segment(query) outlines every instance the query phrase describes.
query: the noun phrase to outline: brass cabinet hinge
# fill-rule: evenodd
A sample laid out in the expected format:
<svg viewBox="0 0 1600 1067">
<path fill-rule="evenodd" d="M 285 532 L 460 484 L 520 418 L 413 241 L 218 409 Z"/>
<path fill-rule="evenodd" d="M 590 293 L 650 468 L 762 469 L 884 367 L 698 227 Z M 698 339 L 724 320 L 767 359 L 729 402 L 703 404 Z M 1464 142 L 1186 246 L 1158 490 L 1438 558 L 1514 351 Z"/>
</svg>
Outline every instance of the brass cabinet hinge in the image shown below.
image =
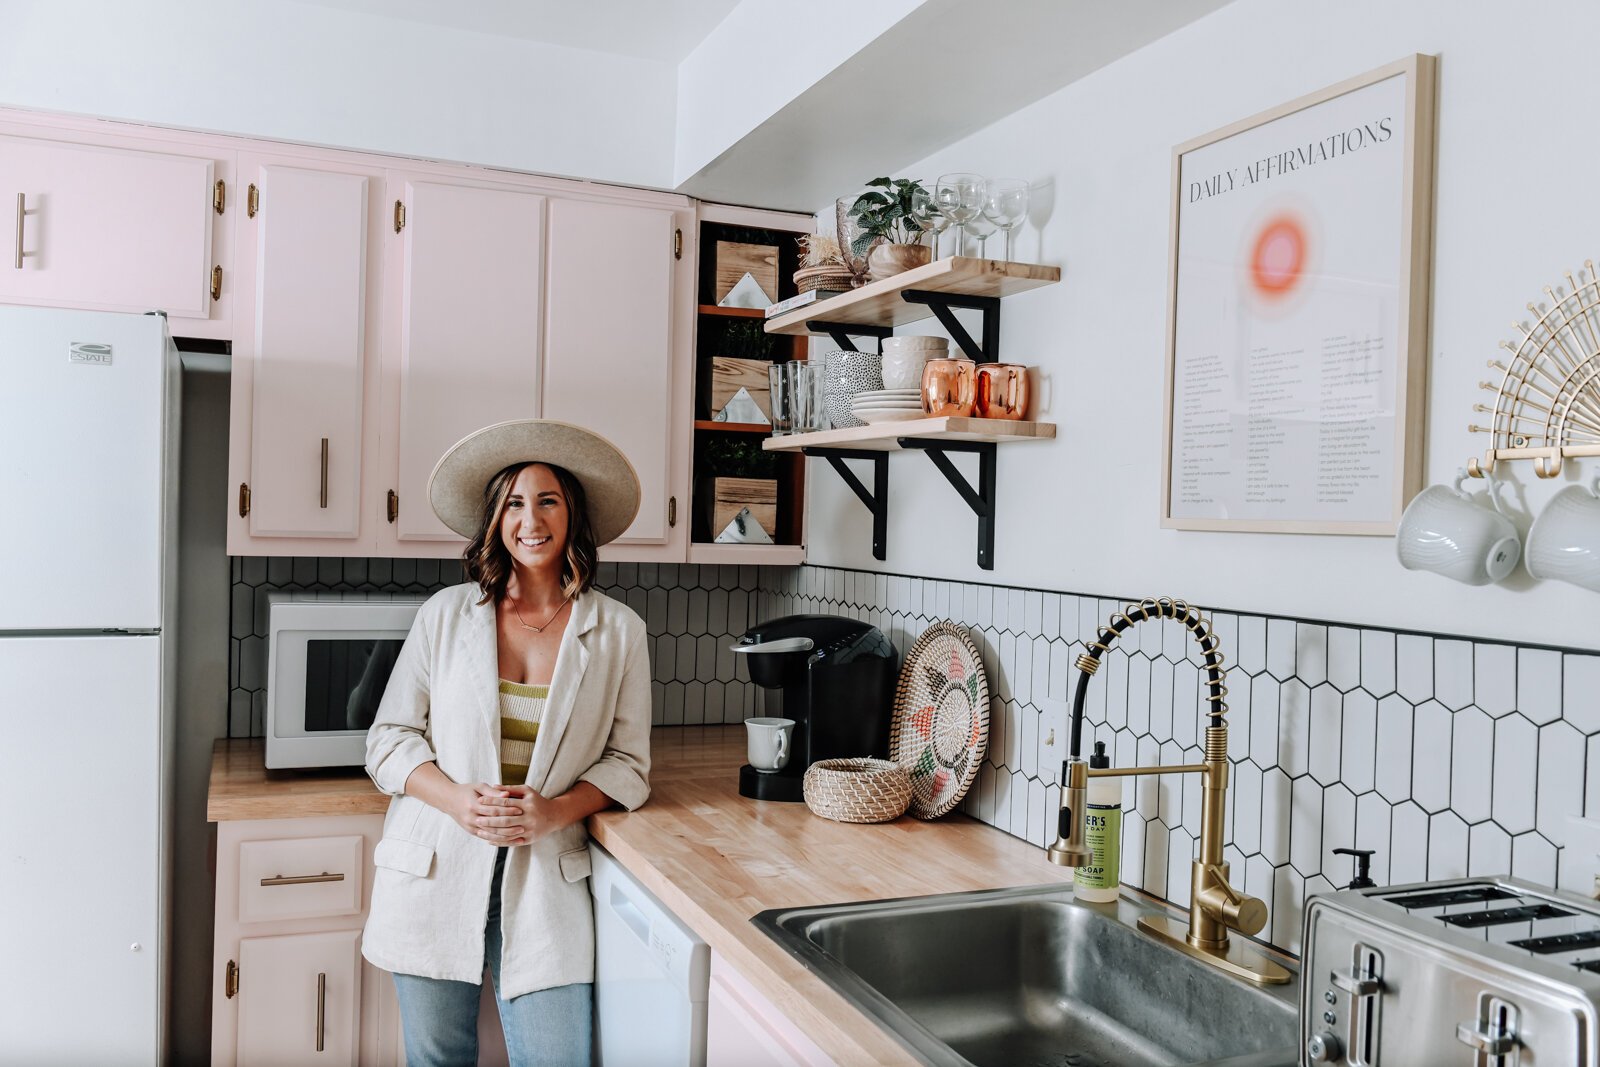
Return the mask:
<svg viewBox="0 0 1600 1067">
<path fill-rule="evenodd" d="M 219 265 L 215 265 L 211 274 L 210 289 L 211 300 L 216 301 L 220 299 L 223 274 L 223 268 Z"/>
<path fill-rule="evenodd" d="M 213 202 L 213 208 L 215 213 L 219 215 L 225 213 L 226 199 L 226 184 L 224 180 L 219 179 L 214 183 Z"/>
<path fill-rule="evenodd" d="M 668 508 L 668 518 L 669 528 L 675 528 L 677 512 L 677 504 L 676 495 L 669 497 Z"/>
<path fill-rule="evenodd" d="M 674 259 L 682 259 L 683 243 L 683 233 L 681 229 L 676 229 L 674 237 Z"/>
<path fill-rule="evenodd" d="M 259 191 L 257 186 L 253 183 L 248 185 L 247 196 L 247 216 L 251 218 L 255 217 L 259 209 Z"/>
<path fill-rule="evenodd" d="M 251 491 L 248 483 L 240 483 L 238 495 L 238 513 L 241 518 L 248 516 L 251 505 Z"/>
<path fill-rule="evenodd" d="M 387 494 L 387 519 L 390 524 L 395 523 L 398 515 L 399 501 L 397 491 L 390 489 Z"/>
<path fill-rule="evenodd" d="M 238 994 L 240 970 L 236 962 L 230 959 L 227 963 L 225 974 L 225 998 L 231 999 Z"/>
<path fill-rule="evenodd" d="M 394 206 L 394 217 L 393 222 L 395 234 L 399 234 L 405 226 L 406 214 L 405 206 L 401 200 L 396 200 Z"/>
</svg>

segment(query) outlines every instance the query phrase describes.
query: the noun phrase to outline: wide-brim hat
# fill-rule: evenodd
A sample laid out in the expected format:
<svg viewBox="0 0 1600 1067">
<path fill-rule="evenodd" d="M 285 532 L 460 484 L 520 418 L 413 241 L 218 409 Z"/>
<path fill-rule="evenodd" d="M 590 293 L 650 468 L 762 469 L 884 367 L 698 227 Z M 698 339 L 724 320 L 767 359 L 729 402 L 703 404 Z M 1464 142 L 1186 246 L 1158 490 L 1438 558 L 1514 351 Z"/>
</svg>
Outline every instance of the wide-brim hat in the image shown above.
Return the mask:
<svg viewBox="0 0 1600 1067">
<path fill-rule="evenodd" d="M 449 448 L 437 463 L 428 481 L 430 502 L 437 517 L 453 531 L 467 538 L 474 537 L 482 520 L 484 488 L 492 477 L 508 466 L 533 462 L 566 468 L 583 486 L 591 527 L 599 546 L 618 538 L 633 521 L 639 509 L 641 490 L 637 475 L 625 455 L 605 437 L 579 426 L 555 420 L 528 419 L 503 422 L 474 431 Z"/>
</svg>

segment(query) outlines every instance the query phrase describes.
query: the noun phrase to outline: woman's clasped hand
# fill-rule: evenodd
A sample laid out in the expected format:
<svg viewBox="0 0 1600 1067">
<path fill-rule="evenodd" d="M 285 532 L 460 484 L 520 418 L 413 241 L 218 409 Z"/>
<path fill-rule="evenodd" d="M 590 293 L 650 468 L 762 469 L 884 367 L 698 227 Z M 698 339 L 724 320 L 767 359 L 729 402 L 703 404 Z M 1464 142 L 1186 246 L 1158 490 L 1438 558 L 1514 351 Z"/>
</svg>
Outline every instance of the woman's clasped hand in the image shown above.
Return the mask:
<svg viewBox="0 0 1600 1067">
<path fill-rule="evenodd" d="M 466 783 L 458 787 L 449 814 L 462 829 L 473 836 L 501 846 L 526 845 L 538 840 L 559 827 L 553 802 L 527 785 L 493 785 L 485 783 Z"/>
</svg>

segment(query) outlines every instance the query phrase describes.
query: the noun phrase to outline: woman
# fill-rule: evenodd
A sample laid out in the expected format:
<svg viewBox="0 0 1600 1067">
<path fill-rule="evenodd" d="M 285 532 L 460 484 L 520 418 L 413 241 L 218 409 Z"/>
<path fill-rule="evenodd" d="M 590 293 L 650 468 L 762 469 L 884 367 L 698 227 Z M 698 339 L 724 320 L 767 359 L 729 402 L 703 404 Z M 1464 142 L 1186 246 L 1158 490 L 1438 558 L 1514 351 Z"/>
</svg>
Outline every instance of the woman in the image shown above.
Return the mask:
<svg viewBox="0 0 1600 1067">
<path fill-rule="evenodd" d="M 366 769 L 380 789 L 393 796 L 375 855 L 376 873 L 363 947 L 364 958 L 395 975 L 409 1067 L 475 1063 L 476 1025 L 484 964 L 490 968 L 512 1065 L 590 1063 L 594 940 L 584 819 L 616 803 L 634 810 L 646 799 L 651 701 L 645 625 L 632 610 L 592 589 L 598 547 L 623 533 L 637 512 L 640 488 L 629 462 L 607 440 L 578 427 L 543 419 L 488 426 L 454 445 L 435 467 L 430 484 L 431 505 L 445 525 L 471 539 L 464 556 L 469 582 L 437 593 L 420 609 L 392 673 L 368 737 Z"/>
</svg>

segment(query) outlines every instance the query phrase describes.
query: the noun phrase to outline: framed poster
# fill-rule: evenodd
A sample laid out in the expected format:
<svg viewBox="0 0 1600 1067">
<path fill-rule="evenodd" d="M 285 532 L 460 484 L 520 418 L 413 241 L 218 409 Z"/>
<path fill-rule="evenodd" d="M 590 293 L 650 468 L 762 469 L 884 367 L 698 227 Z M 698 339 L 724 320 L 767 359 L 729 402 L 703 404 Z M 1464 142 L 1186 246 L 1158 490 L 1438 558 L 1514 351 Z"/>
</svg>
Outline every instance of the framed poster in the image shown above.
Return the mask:
<svg viewBox="0 0 1600 1067">
<path fill-rule="evenodd" d="M 1420 489 L 1425 406 L 1436 58 L 1414 56 L 1180 145 L 1174 149 L 1162 526 L 1181 529 L 1393 535 L 1406 502 Z"/>
</svg>

